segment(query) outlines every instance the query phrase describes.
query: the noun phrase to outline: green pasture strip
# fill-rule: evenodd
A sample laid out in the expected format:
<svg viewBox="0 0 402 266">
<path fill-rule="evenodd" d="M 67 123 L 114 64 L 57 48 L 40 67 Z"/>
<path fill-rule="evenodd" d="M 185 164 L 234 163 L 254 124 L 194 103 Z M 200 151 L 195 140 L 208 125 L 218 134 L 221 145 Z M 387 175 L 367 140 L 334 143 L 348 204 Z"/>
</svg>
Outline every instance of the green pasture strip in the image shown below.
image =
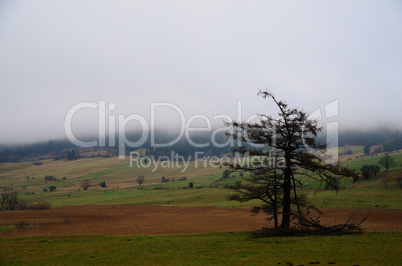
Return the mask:
<svg viewBox="0 0 402 266">
<path fill-rule="evenodd" d="M 257 239 L 251 238 L 249 232 L 238 232 L 234 233 L 219 233 L 176 235 L 138 235 L 116 236 L 80 235 L 64 235 L 0 238 L 0 265 L 29 264 L 47 264 L 70 265 L 97 264 L 174 265 L 204 265 L 217 264 L 240 265 L 274 265 L 290 263 L 294 265 L 323 264 L 335 263 L 339 265 L 399 265 L 402 260 L 401 232 L 373 232 L 356 235 L 331 236 L 287 237 L 276 237 Z"/>
</svg>

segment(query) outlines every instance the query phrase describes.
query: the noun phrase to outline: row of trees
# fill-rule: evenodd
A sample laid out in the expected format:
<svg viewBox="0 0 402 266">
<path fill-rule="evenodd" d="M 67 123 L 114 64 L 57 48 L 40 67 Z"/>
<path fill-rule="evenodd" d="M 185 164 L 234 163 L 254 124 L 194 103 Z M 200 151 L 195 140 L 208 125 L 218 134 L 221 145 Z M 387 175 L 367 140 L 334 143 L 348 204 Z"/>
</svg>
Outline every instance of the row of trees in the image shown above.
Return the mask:
<svg viewBox="0 0 402 266">
<path fill-rule="evenodd" d="M 19 210 L 47 210 L 51 208 L 51 204 L 46 202 L 40 202 L 32 203 L 20 202 L 19 197 L 19 192 L 15 191 L 13 192 L 9 192 L 1 193 L 0 196 L 0 211 L 14 210 L 18 209 Z"/>
<path fill-rule="evenodd" d="M 68 150 L 66 155 L 66 159 L 69 160 L 75 160 L 79 159 L 79 157 L 78 152 L 74 149 L 70 150 Z"/>
</svg>

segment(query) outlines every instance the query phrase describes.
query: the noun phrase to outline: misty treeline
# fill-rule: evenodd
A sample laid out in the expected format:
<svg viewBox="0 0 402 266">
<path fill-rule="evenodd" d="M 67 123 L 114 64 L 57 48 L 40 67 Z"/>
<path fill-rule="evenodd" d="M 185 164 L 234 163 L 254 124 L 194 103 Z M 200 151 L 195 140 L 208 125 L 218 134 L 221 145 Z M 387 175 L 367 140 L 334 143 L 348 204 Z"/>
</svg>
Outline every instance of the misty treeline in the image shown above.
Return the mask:
<svg viewBox="0 0 402 266">
<path fill-rule="evenodd" d="M 169 131 L 155 131 L 153 141 L 157 144 L 168 144 L 172 142 L 173 144 L 163 147 L 152 145 L 151 140 L 151 134 L 147 133 L 145 142 L 139 147 L 132 147 L 126 144 L 124 149 L 127 156 L 132 151 L 140 149 L 144 149 L 146 156 L 171 156 L 171 152 L 173 152 L 187 158 L 190 156 L 194 158 L 196 152 L 200 153 L 199 157 L 206 156 L 211 156 L 231 153 L 233 146 L 227 143 L 228 139 L 222 130 L 213 136 L 214 144 L 211 140 L 213 133 L 194 133 L 190 134 L 189 139 L 184 135 L 176 141 L 180 133 L 173 133 Z M 22 145 L 0 145 L 0 162 L 18 162 L 23 160 L 47 155 L 51 155 L 55 160 L 64 159 L 78 159 L 86 156 L 81 154 L 78 147 L 76 146 L 67 139 L 61 139 Z M 105 142 L 105 147 L 101 147 L 97 146 L 93 147 L 92 154 L 102 157 L 109 157 L 119 154 L 119 136 L 112 140 L 106 135 Z M 136 132 L 127 133 L 122 141 L 136 143 L 141 139 L 143 132 L 138 131 Z M 80 137 L 80 141 L 88 142 L 99 139 L 97 137 Z M 106 155 L 99 151 L 103 150 L 107 150 Z M 203 146 L 193 145 L 194 143 Z"/>
<path fill-rule="evenodd" d="M 22 160 L 31 158 L 45 155 L 51 153 L 55 153 L 67 149 L 76 148 L 68 139 L 59 139 L 57 140 L 44 141 L 22 145 L 14 145 L 0 144 L 0 162 L 18 162 Z"/>
<path fill-rule="evenodd" d="M 185 135 L 178 141 L 171 145 L 164 147 L 154 147 L 151 142 L 151 137 L 149 133 L 144 144 L 142 144 L 140 148 L 144 149 L 147 156 L 171 156 L 171 152 L 175 153 L 188 158 L 190 156 L 194 157 L 196 152 L 202 153 L 206 156 L 214 156 L 232 153 L 232 149 L 237 147 L 229 143 L 224 131 L 221 131 L 216 134 L 212 132 L 192 132 L 190 139 L 193 143 L 200 144 L 209 144 L 204 147 L 197 147 L 188 141 Z M 22 145 L 14 145 L 0 144 L 0 162 L 16 162 L 46 155 L 51 155 L 53 159 L 71 159 L 72 153 L 78 152 L 77 147 L 67 139 L 59 139 Z M 384 128 L 375 130 L 352 130 L 344 131 L 339 133 L 339 146 L 347 145 L 363 145 L 367 146 L 380 145 L 382 151 L 387 152 L 402 149 L 402 133 L 395 129 Z M 160 130 L 155 133 L 154 142 L 158 144 L 165 144 L 174 141 L 180 134 Z M 109 145 L 111 140 L 106 136 L 106 147 L 94 146 L 94 152 L 101 149 L 107 149 L 109 156 L 118 155 L 119 139 L 117 136 L 114 140 L 114 146 Z M 126 136 L 127 140 L 133 143 L 138 141 L 142 137 L 142 132 L 132 132 Z M 125 153 L 129 154 L 130 151 L 138 150 L 138 147 L 131 147 L 125 144 Z M 97 137 L 83 137 L 79 140 L 86 141 L 90 141 L 97 140 Z M 319 142 L 324 142 L 326 134 L 324 131 L 318 139 Z M 107 156 L 99 153 L 99 156 Z M 217 145 L 212 142 L 212 138 Z"/>
</svg>

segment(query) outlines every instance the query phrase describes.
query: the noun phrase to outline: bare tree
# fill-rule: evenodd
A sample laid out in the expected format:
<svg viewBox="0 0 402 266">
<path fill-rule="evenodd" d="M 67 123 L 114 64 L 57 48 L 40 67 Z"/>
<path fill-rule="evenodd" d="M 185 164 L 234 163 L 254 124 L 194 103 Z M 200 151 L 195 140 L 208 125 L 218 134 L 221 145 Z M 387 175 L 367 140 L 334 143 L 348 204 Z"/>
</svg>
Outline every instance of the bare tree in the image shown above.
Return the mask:
<svg viewBox="0 0 402 266">
<path fill-rule="evenodd" d="M 145 177 L 143 175 L 139 175 L 137 179 L 137 183 L 141 186 L 144 181 Z"/>
<path fill-rule="evenodd" d="M 226 124 L 234 127 L 233 131 L 227 135 L 243 144 L 233 151 L 244 154 L 260 159 L 251 164 L 225 164 L 231 167 L 231 171 L 247 171 L 252 173 L 246 180 L 249 184 L 238 184 L 232 187 L 236 193 L 228 196 L 231 200 L 246 201 L 257 199 L 264 203 L 252 209 L 256 212 L 263 211 L 269 214 L 273 214 L 276 227 L 289 228 L 292 219 L 298 219 L 299 223 L 308 221 L 301 211 L 301 207 L 309 208 L 313 207 L 308 201 L 306 196 L 301 194 L 296 188 L 303 186 L 298 177 L 307 176 L 331 187 L 335 184 L 334 180 L 339 180 L 344 177 L 353 177 L 355 182 L 359 178 L 355 171 L 336 164 L 328 163 L 329 156 L 325 156 L 326 144 L 321 144 L 316 141 L 316 136 L 323 129 L 318 127 L 316 120 L 309 119 L 306 113 L 295 108 L 289 108 L 285 102 L 277 100 L 272 93 L 265 91 L 259 91 L 263 98 L 271 98 L 279 110 L 278 117 L 259 114 L 259 121 L 255 123 L 234 122 Z M 282 220 L 279 226 L 278 215 L 282 215 Z M 338 189 L 339 185 L 331 188 Z M 293 205 L 297 210 L 292 210 Z"/>
<path fill-rule="evenodd" d="M 85 190 L 88 190 L 89 186 L 90 188 L 91 183 L 89 179 L 85 179 L 87 180 L 83 180 L 81 183 L 81 187 Z"/>
</svg>

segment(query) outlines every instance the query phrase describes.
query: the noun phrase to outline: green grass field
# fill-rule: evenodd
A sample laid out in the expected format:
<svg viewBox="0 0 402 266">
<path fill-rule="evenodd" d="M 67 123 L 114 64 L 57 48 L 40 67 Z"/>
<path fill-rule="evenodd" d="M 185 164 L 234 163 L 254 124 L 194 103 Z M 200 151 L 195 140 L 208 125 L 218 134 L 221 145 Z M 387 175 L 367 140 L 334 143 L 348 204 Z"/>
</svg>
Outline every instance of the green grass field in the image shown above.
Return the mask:
<svg viewBox="0 0 402 266">
<path fill-rule="evenodd" d="M 47 160 L 41 161 L 42 165 L 35 165 L 31 162 L 13 163 L 4 163 L 0 165 L 0 189 L 4 190 L 9 189 L 20 191 L 20 200 L 31 203 L 45 201 L 50 202 L 53 207 L 89 204 L 126 204 L 149 205 L 204 206 L 232 207 L 251 206 L 254 202 L 242 203 L 227 201 L 226 195 L 231 192 L 225 185 L 231 185 L 243 179 L 236 173 L 231 177 L 220 181 L 224 169 L 210 166 L 203 167 L 202 162 L 190 162 L 186 171 L 182 173 L 183 167 L 160 168 L 152 173 L 153 168 L 130 167 L 128 160 L 120 160 L 116 158 L 91 158 L 72 161 L 61 160 L 57 161 Z M 349 179 L 342 180 L 342 190 L 337 193 L 325 190 L 324 185 L 313 179 L 304 177 L 300 179 L 303 184 L 308 182 L 309 186 L 303 189 L 319 208 L 363 208 L 402 209 L 402 199 L 396 178 L 402 176 L 402 154 L 398 152 L 390 155 L 396 160 L 396 166 L 390 169 L 391 179 L 388 183 L 388 189 L 385 189 L 382 180 L 383 173 L 355 184 Z M 364 156 L 352 154 L 353 158 L 343 158 L 343 164 L 359 170 L 364 164 L 376 164 L 381 156 Z M 81 188 L 80 183 L 85 179 L 90 179 L 92 186 L 86 191 Z M 140 190 L 136 180 L 139 175 L 145 175 L 145 181 Z M 57 178 L 57 181 L 46 181 L 44 176 L 51 175 Z M 42 191 L 52 185 L 58 187 L 54 192 Z M 177 180 L 173 182 L 161 183 L 161 177 Z M 187 187 L 190 181 L 194 183 L 194 189 L 182 189 Z M 99 182 L 106 181 L 107 188 L 101 188 Z M 359 151 L 361 147 L 350 146 L 352 151 Z M 183 177 L 187 177 L 186 181 L 177 181 Z M 156 188 L 163 188 L 163 190 L 156 190 Z M 204 187 L 199 190 L 195 187 Z"/>
<path fill-rule="evenodd" d="M 176 264 L 195 265 L 218 264 L 241 265 L 247 264 L 258 265 L 275 265 L 289 263 L 296 265 L 307 265 L 312 262 L 322 264 L 335 263 L 339 265 L 399 265 L 402 260 L 401 232 L 375 232 L 358 235 L 293 237 L 281 238 L 277 237 L 260 239 L 251 238 L 250 233 L 235 232 L 237 233 L 222 233 L 175 235 L 95 236 L 82 235 L 78 236 L 46 236 L 17 238 L 0 238 L 0 265 L 29 264 L 62 264 L 66 265 L 77 264 L 106 264 L 171 265 Z"/>
</svg>

